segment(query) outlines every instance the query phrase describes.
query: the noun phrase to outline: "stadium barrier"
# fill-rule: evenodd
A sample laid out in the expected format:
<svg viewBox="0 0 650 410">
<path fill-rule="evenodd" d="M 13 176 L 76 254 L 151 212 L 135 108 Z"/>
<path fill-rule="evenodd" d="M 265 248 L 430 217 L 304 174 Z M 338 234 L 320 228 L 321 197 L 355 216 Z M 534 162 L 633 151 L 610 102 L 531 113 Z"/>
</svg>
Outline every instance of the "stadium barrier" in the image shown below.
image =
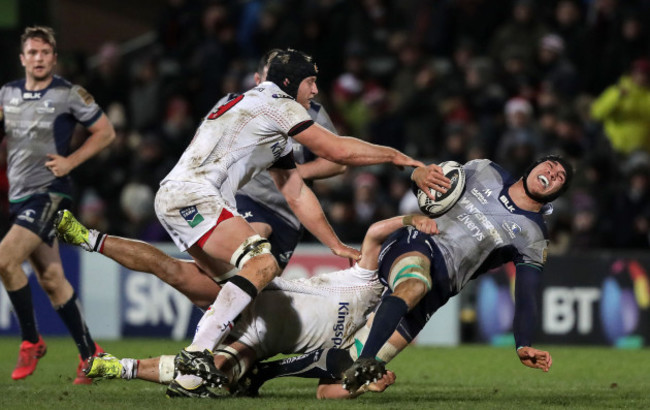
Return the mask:
<svg viewBox="0 0 650 410">
<path fill-rule="evenodd" d="M 537 339 L 538 343 L 585 344 L 607 344 L 620 347 L 641 347 L 649 337 L 648 308 L 650 304 L 650 291 L 647 272 L 650 268 L 650 256 L 641 254 L 625 254 L 600 252 L 575 256 L 550 257 L 544 274 L 539 304 L 540 325 Z M 191 337 L 201 314 L 185 297 L 152 275 L 128 270 L 100 255 L 88 253 L 63 244 L 61 252 L 67 276 L 80 297 L 91 332 L 96 339 L 113 339 L 138 336 L 162 337 L 177 340 Z M 476 286 L 476 324 L 481 341 L 497 345 L 513 345 L 512 333 L 514 266 L 507 265 L 480 277 Z M 335 256 L 321 246 L 299 246 L 283 276 L 287 278 L 306 277 L 347 267 L 349 261 Z M 456 345 L 460 343 L 459 299 L 453 298 L 430 321 L 417 339 L 417 344 L 434 345 Z M 67 331 L 38 284 L 29 264 L 24 264 L 33 293 L 39 330 L 46 335 L 66 335 Z M 0 335 L 18 335 L 20 331 L 5 291 L 0 293 Z M 158 247 L 175 257 L 183 257 L 173 244 L 162 244 Z"/>
</svg>

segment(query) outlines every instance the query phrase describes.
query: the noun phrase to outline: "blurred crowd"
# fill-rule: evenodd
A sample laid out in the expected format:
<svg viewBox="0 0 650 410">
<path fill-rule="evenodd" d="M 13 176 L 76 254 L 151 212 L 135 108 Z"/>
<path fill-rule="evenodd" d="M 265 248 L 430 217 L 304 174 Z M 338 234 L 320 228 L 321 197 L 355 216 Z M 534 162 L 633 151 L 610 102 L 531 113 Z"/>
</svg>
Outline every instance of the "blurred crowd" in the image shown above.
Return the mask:
<svg viewBox="0 0 650 410">
<path fill-rule="evenodd" d="M 175 164 L 203 117 L 225 93 L 245 91 L 254 85 L 252 76 L 261 55 L 271 47 L 294 47 L 313 55 L 320 69 L 318 101 L 324 105 L 341 135 L 349 135 L 380 144 L 392 146 L 428 163 L 449 160 L 464 162 L 476 158 L 491 158 L 518 177 L 533 160 L 546 152 L 564 155 L 573 163 L 577 173 L 570 193 L 554 202 L 555 211 L 548 220 L 554 254 L 599 248 L 648 249 L 650 235 L 650 1 L 596 0 L 283 0 L 211 1 L 169 0 L 158 20 L 156 41 L 131 52 L 110 41 L 104 44 L 89 65 L 87 59 L 59 54 L 59 74 L 86 87 L 104 109 L 116 128 L 118 138 L 110 148 L 72 173 L 77 183 L 76 211 L 85 224 L 115 234 L 151 241 L 169 240 L 154 215 L 153 200 L 159 182 Z M 409 171 L 381 166 L 349 169 L 344 175 L 312 185 L 338 235 L 347 243 L 359 242 L 372 221 L 418 209 L 410 189 Z M 0 174 L 0 190 L 6 197 L 6 177 Z"/>
</svg>

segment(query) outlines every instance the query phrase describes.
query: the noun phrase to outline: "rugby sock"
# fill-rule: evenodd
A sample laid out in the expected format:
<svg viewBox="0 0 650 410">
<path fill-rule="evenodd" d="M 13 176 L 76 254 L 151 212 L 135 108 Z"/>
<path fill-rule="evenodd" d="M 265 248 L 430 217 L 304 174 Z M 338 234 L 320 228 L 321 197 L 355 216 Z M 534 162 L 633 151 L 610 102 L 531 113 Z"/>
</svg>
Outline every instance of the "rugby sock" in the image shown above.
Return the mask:
<svg viewBox="0 0 650 410">
<path fill-rule="evenodd" d="M 196 331 L 192 344 L 185 350 L 190 351 L 201 351 L 205 349 L 212 351 L 225 337 L 229 333 L 233 326 L 233 322 L 237 317 L 250 303 L 257 294 L 257 290 L 253 284 L 245 278 L 237 275 L 224 285 L 212 306 L 207 310 L 199 322 Z"/>
<path fill-rule="evenodd" d="M 36 344 L 39 340 L 39 336 L 36 324 L 32 301 L 31 290 L 28 283 L 26 286 L 14 291 L 6 291 L 12 304 L 18 320 L 21 330 L 22 339 Z"/>
<path fill-rule="evenodd" d="M 122 370 L 121 373 L 120 378 L 127 380 L 129 380 L 137 378 L 139 360 L 129 358 L 125 358 L 120 360 L 119 361 L 122 366 Z"/>
<path fill-rule="evenodd" d="M 92 356 L 95 352 L 96 346 L 90 334 L 82 315 L 80 305 L 75 292 L 69 301 L 60 306 L 54 308 L 67 327 L 76 344 L 82 360 L 84 360 Z"/>
<path fill-rule="evenodd" d="M 375 315 L 367 340 L 359 357 L 362 358 L 375 358 L 381 348 L 394 332 L 403 316 L 408 312 L 408 306 L 405 301 L 398 297 L 390 295 L 385 298 L 381 303 Z"/>
<path fill-rule="evenodd" d="M 343 372 L 353 364 L 353 362 L 348 351 L 335 348 L 329 349 L 321 349 L 299 356 L 278 360 L 260 363 L 257 366 L 257 371 L 251 377 L 253 386 L 258 389 L 262 384 L 270 379 L 287 376 L 309 378 L 317 378 L 340 379 Z"/>
</svg>

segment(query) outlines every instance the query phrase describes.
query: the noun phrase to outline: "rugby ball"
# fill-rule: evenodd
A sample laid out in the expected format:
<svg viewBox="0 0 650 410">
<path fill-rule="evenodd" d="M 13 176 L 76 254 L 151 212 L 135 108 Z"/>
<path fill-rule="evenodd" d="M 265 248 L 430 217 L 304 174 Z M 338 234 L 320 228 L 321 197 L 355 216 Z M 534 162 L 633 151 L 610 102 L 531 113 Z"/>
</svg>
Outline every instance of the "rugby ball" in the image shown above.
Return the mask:
<svg viewBox="0 0 650 410">
<path fill-rule="evenodd" d="M 465 173 L 462 165 L 454 161 L 447 161 L 439 164 L 443 171 L 446 177 L 450 179 L 451 183 L 451 188 L 445 193 L 440 193 L 430 188 L 430 192 L 436 197 L 435 201 L 431 200 L 419 187 L 417 190 L 417 195 L 418 205 L 421 211 L 426 215 L 432 218 L 436 218 L 448 212 L 463 194 L 465 186 Z"/>
</svg>

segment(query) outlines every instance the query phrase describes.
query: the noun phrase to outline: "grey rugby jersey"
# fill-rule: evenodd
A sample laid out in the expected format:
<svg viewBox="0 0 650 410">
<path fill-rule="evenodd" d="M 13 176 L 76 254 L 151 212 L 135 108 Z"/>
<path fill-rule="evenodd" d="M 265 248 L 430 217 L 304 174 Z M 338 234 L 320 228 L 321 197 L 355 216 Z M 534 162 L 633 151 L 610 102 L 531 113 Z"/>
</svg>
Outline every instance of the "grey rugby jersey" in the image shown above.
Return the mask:
<svg viewBox="0 0 650 410">
<path fill-rule="evenodd" d="M 102 114 L 100 107 L 95 103 L 91 95 L 80 86 L 72 84 L 58 76 L 54 76 L 50 85 L 41 91 L 26 91 L 24 79 L 5 84 L 0 90 L 0 105 L 3 109 L 3 126 L 8 146 L 8 176 L 10 187 L 9 198 L 10 202 L 17 202 L 37 193 L 51 191 L 69 195 L 71 190 L 69 177 L 57 178 L 44 165 L 47 160 L 46 154 L 51 153 L 65 156 L 69 154 L 70 139 L 77 121 L 87 127 L 93 124 Z"/>
<path fill-rule="evenodd" d="M 466 186 L 463 194 L 455 206 L 446 214 L 436 219 L 440 231 L 440 235 L 432 235 L 432 239 L 438 246 L 444 257 L 449 275 L 453 294 L 458 293 L 467 282 L 477 275 L 508 261 L 513 261 L 517 264 L 527 264 L 542 269 L 545 262 L 548 242 L 543 213 L 548 213 L 552 208 L 547 204 L 541 213 L 526 211 L 517 207 L 508 195 L 507 190 L 516 181 L 499 166 L 489 160 L 482 159 L 468 162 L 463 166 L 466 174 Z"/>
<path fill-rule="evenodd" d="M 256 202 L 263 205 L 279 215 L 291 226 L 298 230 L 301 226 L 300 222 L 291 209 L 287 202 L 276 186 L 272 178 L 268 172 L 262 172 L 255 177 L 240 189 L 237 193 L 248 196 Z M 308 112 L 313 121 L 334 133 L 337 133 L 331 120 L 321 104 L 311 101 Z M 289 137 L 289 141 L 293 144 L 293 153 L 295 162 L 301 164 L 315 159 L 315 155 L 306 147 Z M 217 103 L 217 107 L 238 96 L 240 94 L 228 94 Z"/>
</svg>

